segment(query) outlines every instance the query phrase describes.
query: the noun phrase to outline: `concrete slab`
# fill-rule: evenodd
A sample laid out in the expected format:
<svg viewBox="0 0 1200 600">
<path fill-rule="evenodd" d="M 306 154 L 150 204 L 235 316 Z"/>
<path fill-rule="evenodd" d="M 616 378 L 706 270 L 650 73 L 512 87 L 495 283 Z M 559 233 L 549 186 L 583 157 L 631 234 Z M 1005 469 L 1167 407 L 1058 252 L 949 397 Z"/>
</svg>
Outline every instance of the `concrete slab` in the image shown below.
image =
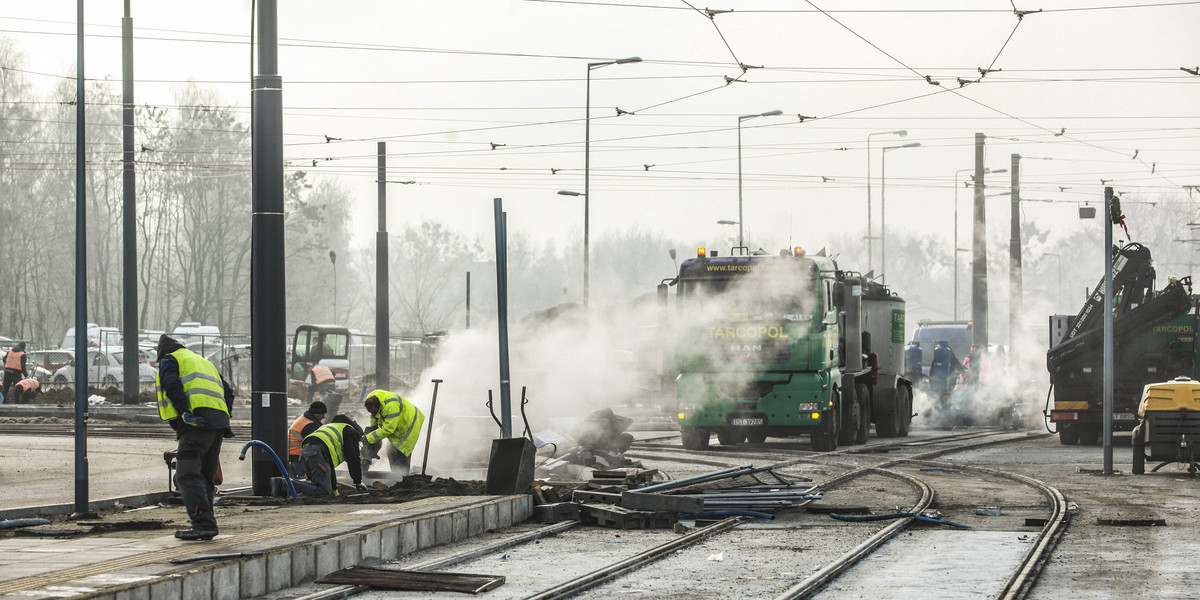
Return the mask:
<svg viewBox="0 0 1200 600">
<path fill-rule="evenodd" d="M 324 574 L 367 560 L 394 558 L 438 544 L 448 543 L 485 532 L 488 513 L 525 521 L 533 507 L 526 496 L 477 496 L 438 498 L 400 504 L 356 506 L 354 512 L 328 505 L 294 505 L 227 507 L 217 515 L 223 533 L 210 542 L 185 543 L 161 532 L 144 532 L 141 537 L 124 531 L 120 536 L 95 535 L 79 540 L 8 539 L 0 553 L 4 560 L 19 559 L 0 568 L 0 596 L 146 600 L 208 598 L 234 600 L 260 596 L 309 582 Z M 204 560 L 172 565 L 169 559 L 212 554 L 235 554 L 261 550 L 262 556 Z"/>
</svg>

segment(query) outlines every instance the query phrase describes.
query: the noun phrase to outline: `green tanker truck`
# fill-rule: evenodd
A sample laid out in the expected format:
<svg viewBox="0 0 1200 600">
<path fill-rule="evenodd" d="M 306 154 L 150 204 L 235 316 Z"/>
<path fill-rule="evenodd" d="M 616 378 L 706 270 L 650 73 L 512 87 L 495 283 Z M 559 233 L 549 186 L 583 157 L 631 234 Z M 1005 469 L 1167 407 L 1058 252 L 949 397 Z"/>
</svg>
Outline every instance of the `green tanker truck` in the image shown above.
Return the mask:
<svg viewBox="0 0 1200 600">
<path fill-rule="evenodd" d="M 778 255 L 750 254 L 743 247 L 737 255 L 723 257 L 700 249 L 696 257 L 683 261 L 678 276 L 658 288 L 665 303 L 669 285 L 676 287 L 675 304 L 669 326 L 676 376 L 677 418 L 685 448 L 706 448 L 714 432 L 722 445 L 763 442 L 766 438 L 809 434 L 814 451 L 833 451 L 837 446 L 866 443 L 872 422 L 879 437 L 907 436 L 912 414 L 912 383 L 903 377 L 904 300 L 886 287 L 854 272 L 841 270 L 824 252 L 808 256 L 800 247 L 783 251 Z"/>
</svg>

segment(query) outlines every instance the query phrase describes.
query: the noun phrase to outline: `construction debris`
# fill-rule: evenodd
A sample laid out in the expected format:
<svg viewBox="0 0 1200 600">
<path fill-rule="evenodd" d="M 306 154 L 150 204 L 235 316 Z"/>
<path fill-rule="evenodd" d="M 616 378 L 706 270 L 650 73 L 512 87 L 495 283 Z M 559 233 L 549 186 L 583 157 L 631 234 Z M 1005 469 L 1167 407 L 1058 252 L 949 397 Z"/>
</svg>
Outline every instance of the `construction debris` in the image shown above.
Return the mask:
<svg viewBox="0 0 1200 600">
<path fill-rule="evenodd" d="M 655 470 L 631 469 L 600 472 L 583 486 L 571 492 L 571 502 L 564 502 L 557 489 L 549 486 L 535 487 L 532 492 L 535 499 L 535 519 L 545 523 L 554 523 L 574 519 L 600 526 L 629 529 L 674 527 L 679 518 L 687 516 L 701 520 L 718 512 L 725 516 L 736 513 L 772 519 L 771 511 L 799 507 L 821 498 L 821 491 L 808 478 L 777 473 L 769 467 L 755 468 L 750 464 L 683 479 L 652 484 Z"/>
</svg>

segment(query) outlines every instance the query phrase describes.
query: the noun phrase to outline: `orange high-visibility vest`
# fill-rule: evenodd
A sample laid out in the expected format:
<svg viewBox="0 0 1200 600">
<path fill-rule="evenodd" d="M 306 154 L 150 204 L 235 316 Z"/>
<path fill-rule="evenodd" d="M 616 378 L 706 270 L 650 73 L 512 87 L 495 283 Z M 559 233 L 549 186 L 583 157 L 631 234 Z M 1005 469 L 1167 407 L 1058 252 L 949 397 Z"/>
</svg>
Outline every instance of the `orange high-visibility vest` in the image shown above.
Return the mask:
<svg viewBox="0 0 1200 600">
<path fill-rule="evenodd" d="M 312 370 L 314 384 L 320 384 L 325 382 L 334 380 L 334 375 L 329 367 L 322 365 L 313 365 Z"/>
<path fill-rule="evenodd" d="M 37 379 L 31 378 L 21 380 L 14 385 L 14 388 L 19 388 L 22 393 L 33 392 L 40 388 L 40 383 Z"/>
<path fill-rule="evenodd" d="M 15 350 L 10 350 L 7 354 L 5 360 L 5 368 L 20 371 L 22 370 L 22 359 L 26 353 Z"/>
<path fill-rule="evenodd" d="M 302 437 L 302 431 L 308 424 L 316 422 L 308 418 L 302 414 L 291 425 L 289 431 L 289 456 L 299 457 L 301 451 Z"/>
</svg>

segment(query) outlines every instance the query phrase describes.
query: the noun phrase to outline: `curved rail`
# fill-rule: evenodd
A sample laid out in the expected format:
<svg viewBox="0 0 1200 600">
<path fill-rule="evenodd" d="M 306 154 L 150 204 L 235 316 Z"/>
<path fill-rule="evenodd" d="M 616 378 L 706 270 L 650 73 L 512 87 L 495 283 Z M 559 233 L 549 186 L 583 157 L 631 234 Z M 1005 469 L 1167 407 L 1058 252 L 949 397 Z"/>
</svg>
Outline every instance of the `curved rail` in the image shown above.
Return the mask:
<svg viewBox="0 0 1200 600">
<path fill-rule="evenodd" d="M 792 600 L 807 597 L 823 587 L 897 534 L 913 521 L 913 517 L 906 517 L 893 522 L 874 535 L 807 578 L 776 596 L 776 600 Z M 869 467 L 839 477 L 838 483 L 872 472 L 903 480 L 921 492 L 921 497 L 908 512 L 919 513 L 927 509 L 934 499 L 934 491 L 924 480 L 901 473 L 880 468 Z"/>
</svg>

